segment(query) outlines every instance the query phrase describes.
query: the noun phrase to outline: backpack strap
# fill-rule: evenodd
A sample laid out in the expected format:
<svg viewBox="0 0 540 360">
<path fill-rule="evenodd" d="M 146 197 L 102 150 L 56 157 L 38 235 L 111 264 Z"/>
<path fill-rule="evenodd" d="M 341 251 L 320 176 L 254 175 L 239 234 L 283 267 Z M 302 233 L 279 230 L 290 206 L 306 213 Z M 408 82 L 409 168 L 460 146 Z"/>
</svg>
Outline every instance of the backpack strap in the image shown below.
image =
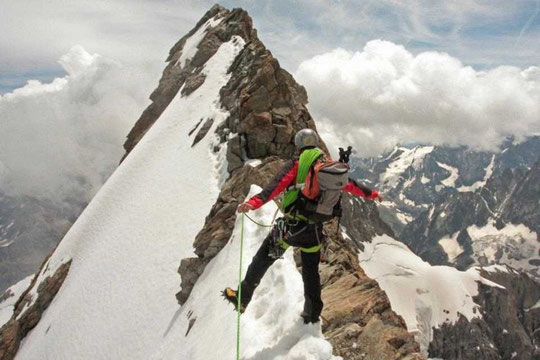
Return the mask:
<svg viewBox="0 0 540 360">
<path fill-rule="evenodd" d="M 303 151 L 300 156 L 299 160 L 299 164 L 296 177 L 296 184 L 293 189 L 286 192 L 282 203 L 282 211 L 286 213 L 286 209 L 296 201 L 301 188 L 303 185 L 310 169 L 313 163 L 322 155 L 324 155 L 324 153 L 321 149 L 317 148 L 311 148 Z"/>
</svg>

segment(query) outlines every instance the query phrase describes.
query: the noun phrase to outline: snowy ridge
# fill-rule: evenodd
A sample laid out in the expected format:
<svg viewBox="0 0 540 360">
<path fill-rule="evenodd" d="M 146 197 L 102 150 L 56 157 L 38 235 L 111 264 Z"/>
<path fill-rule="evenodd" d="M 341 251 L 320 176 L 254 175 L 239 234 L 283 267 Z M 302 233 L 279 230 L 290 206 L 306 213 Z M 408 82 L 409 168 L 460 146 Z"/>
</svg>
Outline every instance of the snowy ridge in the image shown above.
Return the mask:
<svg viewBox="0 0 540 360">
<path fill-rule="evenodd" d="M 386 235 L 374 237 L 371 243 L 364 243 L 365 249 L 359 255 L 360 264 L 368 276 L 377 281 L 380 287 L 387 293 L 394 311 L 404 318 L 409 332 L 413 333 L 421 348 L 423 353 L 427 358 L 427 349 L 433 337 L 432 328 L 437 328 L 444 323 L 457 321 L 460 313 L 469 320 L 475 317 L 481 317 L 479 306 L 472 300 L 478 293 L 478 281 L 491 286 L 500 286 L 480 276 L 477 269 L 471 269 L 463 272 L 449 266 L 432 266 L 418 257 L 404 244 Z M 452 292 L 447 291 L 452 288 Z"/>
<path fill-rule="evenodd" d="M 231 304 L 221 299 L 219 291 L 228 286 L 236 288 L 238 283 L 238 273 L 242 220 L 244 225 L 243 270 L 244 275 L 251 259 L 268 233 L 268 228 L 260 227 L 238 215 L 234 232 L 229 242 L 208 265 L 196 284 L 187 302 L 177 311 L 164 335 L 164 343 L 152 359 L 233 359 L 235 354 L 236 334 L 236 315 Z M 241 347 L 242 359 L 258 360 L 267 359 L 342 359 L 332 356 L 332 347 L 322 336 L 320 324 L 304 325 L 300 315 L 303 305 L 303 283 L 294 261 L 292 251 L 287 251 L 282 260 L 278 260 L 268 271 L 254 294 L 252 301 L 241 318 Z M 256 221 L 265 224 L 270 224 L 277 209 L 276 205 L 272 202 L 249 215 Z M 249 197 L 262 190 L 253 184 Z M 209 331 L 211 330 L 212 346 L 208 346 Z M 190 319 L 194 322 L 188 334 Z"/>
<path fill-rule="evenodd" d="M 186 97 L 176 96 L 161 116 L 109 179 L 67 234 L 42 271 L 32 291 L 35 297 L 37 286 L 63 263 L 73 259 L 69 273 L 62 287 L 36 327 L 28 334 L 17 355 L 18 359 L 68 358 L 87 359 L 150 359 L 179 307 L 174 295 L 178 290 L 179 279 L 177 270 L 180 258 L 193 256 L 192 244 L 218 194 L 218 171 L 212 150 L 215 138 L 213 129 L 228 116 L 219 105 L 219 91 L 228 81 L 227 69 L 244 46 L 243 38 L 236 37 L 222 45 L 204 67 L 205 82 L 193 93 Z M 202 118 L 214 118 L 214 125 L 205 138 L 192 148 L 186 134 Z"/>
</svg>

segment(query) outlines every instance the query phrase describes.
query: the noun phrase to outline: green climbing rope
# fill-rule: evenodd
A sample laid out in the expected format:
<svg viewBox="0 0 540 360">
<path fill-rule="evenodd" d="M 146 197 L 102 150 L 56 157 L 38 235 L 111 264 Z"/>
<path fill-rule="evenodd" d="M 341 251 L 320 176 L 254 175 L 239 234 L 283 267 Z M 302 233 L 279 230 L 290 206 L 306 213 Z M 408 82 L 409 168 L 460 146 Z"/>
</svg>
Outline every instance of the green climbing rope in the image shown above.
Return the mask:
<svg viewBox="0 0 540 360">
<path fill-rule="evenodd" d="M 242 270 L 242 260 L 243 246 L 244 224 L 244 216 L 242 216 L 241 223 L 240 246 L 240 254 L 239 277 L 238 292 L 237 315 L 237 355 L 236 360 L 240 360 L 240 321 L 241 311 L 240 313 L 241 305 L 241 300 L 242 296 L 241 292 Z M 246 215 L 245 213 L 242 215 Z"/>
</svg>

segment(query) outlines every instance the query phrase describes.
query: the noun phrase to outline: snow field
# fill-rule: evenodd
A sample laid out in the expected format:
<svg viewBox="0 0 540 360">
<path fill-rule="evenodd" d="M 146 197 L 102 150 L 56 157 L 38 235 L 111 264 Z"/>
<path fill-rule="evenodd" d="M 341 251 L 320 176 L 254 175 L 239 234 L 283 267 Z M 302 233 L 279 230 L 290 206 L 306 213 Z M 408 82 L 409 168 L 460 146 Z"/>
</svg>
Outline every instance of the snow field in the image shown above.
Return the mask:
<svg viewBox="0 0 540 360">
<path fill-rule="evenodd" d="M 219 105 L 219 91 L 228 81 L 227 69 L 245 44 L 242 38 L 235 37 L 230 41 L 223 44 L 202 70 L 207 76 L 202 86 L 187 97 L 177 96 L 157 121 L 104 185 L 67 234 L 39 276 L 37 285 L 46 277 L 53 274 L 62 263 L 73 259 L 70 271 L 62 287 L 36 327 L 28 334 L 17 355 L 17 359 L 149 359 L 154 354 L 179 306 L 175 297 L 180 281 L 177 271 L 181 259 L 194 256 L 192 244 L 219 192 L 219 173 L 212 149 L 215 141 L 214 128 L 228 116 Z M 214 124 L 204 139 L 192 148 L 188 132 L 202 118 L 214 118 Z M 37 284 L 32 291 L 36 295 Z"/>
<path fill-rule="evenodd" d="M 408 249 L 406 245 L 393 239 L 386 235 L 374 237 L 371 243 L 364 243 L 365 249 L 359 255 L 360 264 L 368 276 L 377 281 L 379 285 L 388 295 L 393 310 L 404 318 L 409 332 L 414 334 L 421 347 L 422 352 L 427 358 L 427 350 L 432 337 L 432 328 L 437 328 L 445 322 L 456 322 L 459 313 L 470 320 L 475 317 L 482 317 L 472 298 L 478 294 L 478 281 L 491 286 L 500 286 L 488 280 L 481 277 L 477 270 L 473 269 L 463 272 L 451 267 L 443 266 L 433 266 L 422 260 Z"/>
</svg>

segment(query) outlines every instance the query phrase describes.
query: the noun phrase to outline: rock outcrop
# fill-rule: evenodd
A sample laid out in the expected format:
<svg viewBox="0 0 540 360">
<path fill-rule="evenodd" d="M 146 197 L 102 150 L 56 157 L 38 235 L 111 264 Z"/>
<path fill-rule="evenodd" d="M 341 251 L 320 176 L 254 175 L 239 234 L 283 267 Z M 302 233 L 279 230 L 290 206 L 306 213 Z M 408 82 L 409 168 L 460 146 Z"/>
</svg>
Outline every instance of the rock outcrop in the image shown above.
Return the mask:
<svg viewBox="0 0 540 360">
<path fill-rule="evenodd" d="M 394 236 L 388 225 L 381 221 L 375 203 L 345 195 L 342 201 L 344 212 L 342 223 L 349 236 L 346 240 L 337 229 L 337 221 L 327 223 L 324 228 L 328 238 L 325 254 L 327 262 L 321 265 L 321 280 L 323 287 L 323 299 L 325 306 L 322 314 L 324 319 L 323 330 L 326 337 L 332 343 L 335 353 L 345 359 L 422 359 L 419 346 L 415 341 L 413 335 L 408 333 L 403 319 L 393 311 L 387 295 L 380 288 L 375 280 L 370 279 L 360 267 L 357 254 L 358 249 L 363 249 L 362 243 L 371 241 L 374 236 L 385 234 Z"/>
<path fill-rule="evenodd" d="M 10 360 L 14 359 L 23 338 L 36 326 L 44 312 L 52 301 L 62 285 L 70 269 L 71 261 L 69 261 L 60 266 L 54 273 L 39 284 L 36 294 L 32 294 L 29 290 L 33 287 L 37 277 L 35 277 L 31 285 L 22 295 L 15 305 L 13 316 L 0 330 L 0 359 L 5 360 Z M 48 258 L 43 263 L 40 274 L 47 263 Z"/>
</svg>

